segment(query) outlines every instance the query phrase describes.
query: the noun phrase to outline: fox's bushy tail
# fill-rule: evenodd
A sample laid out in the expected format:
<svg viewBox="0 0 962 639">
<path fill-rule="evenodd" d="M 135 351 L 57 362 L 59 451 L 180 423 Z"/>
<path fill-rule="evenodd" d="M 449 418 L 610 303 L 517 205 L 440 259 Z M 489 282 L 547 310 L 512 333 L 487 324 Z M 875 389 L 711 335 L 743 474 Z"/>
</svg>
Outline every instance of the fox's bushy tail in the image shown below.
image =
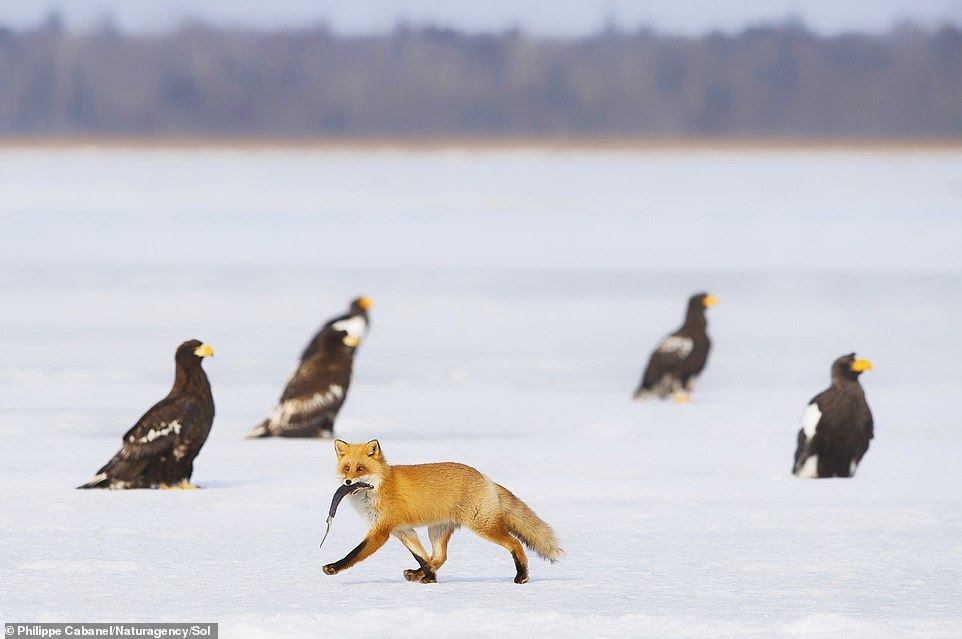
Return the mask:
<svg viewBox="0 0 962 639">
<path fill-rule="evenodd" d="M 502 486 L 497 485 L 498 493 L 503 510 L 507 529 L 528 547 L 544 559 L 553 563 L 564 557 L 564 553 L 552 528 L 522 501 Z"/>
</svg>

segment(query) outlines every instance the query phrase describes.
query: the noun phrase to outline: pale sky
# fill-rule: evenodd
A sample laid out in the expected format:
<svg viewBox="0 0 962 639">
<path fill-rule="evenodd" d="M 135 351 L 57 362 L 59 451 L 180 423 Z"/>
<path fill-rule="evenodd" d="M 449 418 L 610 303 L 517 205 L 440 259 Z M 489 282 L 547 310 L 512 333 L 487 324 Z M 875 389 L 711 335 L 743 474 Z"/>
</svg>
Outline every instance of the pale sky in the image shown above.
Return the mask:
<svg viewBox="0 0 962 639">
<path fill-rule="evenodd" d="M 749 25 L 795 19 L 824 34 L 850 30 L 878 32 L 906 19 L 928 26 L 947 22 L 962 26 L 962 0 L 728 0 L 721 2 L 697 0 L 481 0 L 277 0 L 0 0 L 0 25 L 22 27 L 36 24 L 53 9 L 59 10 L 70 27 L 87 28 L 99 22 L 104 15 L 111 15 L 123 30 L 139 32 L 165 30 L 192 16 L 217 24 L 268 27 L 302 26 L 324 22 L 340 33 L 380 32 L 390 29 L 402 18 L 413 25 L 432 24 L 470 31 L 498 31 L 516 26 L 533 33 L 545 35 L 580 35 L 596 32 L 605 24 L 613 21 L 628 30 L 644 25 L 666 32 L 696 34 L 715 29 L 730 31 Z"/>
</svg>

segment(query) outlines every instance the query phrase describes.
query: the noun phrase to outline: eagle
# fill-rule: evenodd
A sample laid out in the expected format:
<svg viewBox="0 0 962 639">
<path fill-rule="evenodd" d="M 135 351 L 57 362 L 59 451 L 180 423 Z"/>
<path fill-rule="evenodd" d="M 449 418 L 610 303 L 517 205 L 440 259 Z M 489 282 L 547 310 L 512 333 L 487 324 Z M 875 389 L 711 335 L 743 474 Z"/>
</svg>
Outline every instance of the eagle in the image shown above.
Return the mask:
<svg viewBox="0 0 962 639">
<path fill-rule="evenodd" d="M 814 397 L 803 411 L 793 466 L 793 475 L 802 478 L 853 477 L 874 436 L 874 422 L 859 377 L 864 371 L 873 369 L 870 362 L 852 353 L 840 357 L 834 361 L 831 367 L 831 386 Z"/>
<path fill-rule="evenodd" d="M 209 381 L 201 365 L 203 358 L 213 356 L 213 350 L 209 345 L 198 340 L 188 340 L 176 349 L 174 383 L 168 395 L 149 409 L 123 437 L 121 448 L 106 465 L 101 468 L 92 479 L 78 488 L 138 489 L 143 488 L 171 488 L 186 489 L 197 488 L 189 483 L 193 470 L 193 463 L 209 435 L 214 417 L 214 404 Z"/>
<path fill-rule="evenodd" d="M 334 421 L 345 400 L 351 379 L 355 351 L 367 330 L 368 318 L 367 312 L 371 305 L 369 298 L 359 297 L 352 302 L 349 312 L 326 322 L 311 340 L 303 352 L 298 365 L 270 416 L 248 434 L 247 438 L 282 437 L 333 437 Z"/>
<path fill-rule="evenodd" d="M 680 328 L 663 339 L 652 353 L 641 381 L 634 395 L 634 399 L 643 399 L 651 395 L 655 395 L 663 399 L 671 396 L 679 403 L 687 402 L 694 381 L 705 367 L 711 344 L 706 331 L 707 323 L 705 316 L 705 309 L 718 303 L 716 298 L 706 293 L 698 293 L 689 298 L 685 321 Z"/>
</svg>

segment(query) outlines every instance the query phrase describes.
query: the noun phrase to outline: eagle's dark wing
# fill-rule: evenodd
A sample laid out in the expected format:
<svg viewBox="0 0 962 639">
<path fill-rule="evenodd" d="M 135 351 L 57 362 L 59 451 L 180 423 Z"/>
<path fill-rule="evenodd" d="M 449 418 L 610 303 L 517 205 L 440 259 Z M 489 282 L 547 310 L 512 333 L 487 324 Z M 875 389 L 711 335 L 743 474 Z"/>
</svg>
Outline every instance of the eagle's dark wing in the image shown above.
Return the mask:
<svg viewBox="0 0 962 639">
<path fill-rule="evenodd" d="M 187 396 L 169 396 L 148 410 L 123 437 L 123 445 L 118 454 L 129 460 L 135 460 L 158 455 L 172 450 L 182 430 L 190 425 L 189 419 L 191 399 Z"/>
<path fill-rule="evenodd" d="M 668 394 L 673 390 L 672 386 L 679 376 L 680 369 L 695 347 L 693 338 L 673 334 L 663 339 L 652 353 L 645 371 L 639 391 L 648 390 L 659 393 Z"/>
<path fill-rule="evenodd" d="M 290 435 L 300 431 L 319 428 L 327 421 L 332 421 L 343 404 L 350 382 L 350 361 L 346 362 L 339 366 L 325 366 L 322 362 L 308 361 L 302 363 L 287 385 L 278 404 L 268 419 L 271 429 L 275 435 Z"/>
<path fill-rule="evenodd" d="M 352 363 L 350 359 L 331 362 L 320 360 L 310 360 L 301 363 L 289 380 L 280 398 L 281 402 L 296 399 L 303 400 L 319 393 L 323 394 L 333 387 L 339 387 L 341 392 L 335 391 L 335 394 L 343 394 L 350 382 Z"/>
<path fill-rule="evenodd" d="M 150 408 L 123 437 L 122 446 L 109 462 L 103 466 L 89 482 L 81 487 L 88 488 L 109 486 L 138 487 L 146 487 L 153 482 L 152 478 L 144 477 L 144 471 L 161 458 L 171 455 L 183 429 L 190 424 L 190 398 L 185 395 L 167 397 Z"/>
</svg>

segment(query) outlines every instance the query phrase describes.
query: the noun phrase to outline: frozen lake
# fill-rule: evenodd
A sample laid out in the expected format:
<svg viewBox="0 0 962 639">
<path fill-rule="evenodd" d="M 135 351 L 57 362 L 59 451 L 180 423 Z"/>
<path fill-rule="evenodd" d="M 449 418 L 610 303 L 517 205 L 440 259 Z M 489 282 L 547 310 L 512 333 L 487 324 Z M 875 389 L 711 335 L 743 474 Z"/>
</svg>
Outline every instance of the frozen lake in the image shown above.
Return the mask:
<svg viewBox="0 0 962 639">
<path fill-rule="evenodd" d="M 957 151 L 812 150 L 138 150 L 0 149 L 0 480 L 0 621 L 215 621 L 228 637 L 434 635 L 446 636 L 851 637 L 962 637 L 962 437 L 962 339 L 962 154 Z M 453 461 L 472 464 L 519 495 L 556 529 L 568 556 L 555 566 L 531 558 L 531 583 L 517 587 L 505 552 L 461 530 L 436 586 L 409 585 L 400 575 L 413 561 L 395 539 L 366 562 L 333 578 L 319 570 L 354 547 L 365 529 L 355 512 L 343 508 L 322 551 L 317 546 L 336 479 L 330 442 L 241 440 L 274 403 L 301 349 L 316 327 L 362 292 L 374 299 L 371 333 L 357 356 L 354 381 L 336 431 L 351 442 L 379 438 L 389 462 Z M 205 362 L 218 408 L 211 436 L 195 465 L 196 492 L 74 491 L 115 452 L 126 429 L 170 388 L 174 347 L 193 336 L 212 344 L 218 356 Z M 854 480 L 800 481 L 789 475 L 798 419 L 807 400 L 827 385 L 830 361 L 853 350 L 876 364 L 862 379 L 876 422 L 876 438 Z M 629 401 L 652 346 L 681 323 L 686 297 L 706 289 L 722 301 L 708 312 L 714 349 L 691 406 Z"/>
</svg>

